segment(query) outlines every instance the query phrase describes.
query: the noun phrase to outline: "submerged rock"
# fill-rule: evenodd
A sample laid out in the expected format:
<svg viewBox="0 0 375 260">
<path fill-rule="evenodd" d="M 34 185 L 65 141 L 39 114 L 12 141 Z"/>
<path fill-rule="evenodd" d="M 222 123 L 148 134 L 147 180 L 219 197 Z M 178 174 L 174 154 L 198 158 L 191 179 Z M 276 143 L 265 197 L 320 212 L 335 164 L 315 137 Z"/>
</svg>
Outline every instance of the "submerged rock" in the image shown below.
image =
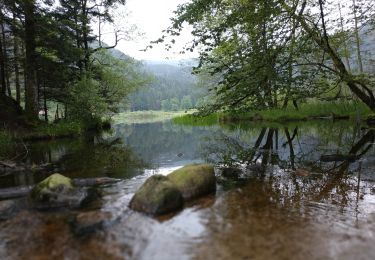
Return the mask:
<svg viewBox="0 0 375 260">
<path fill-rule="evenodd" d="M 80 213 L 75 217 L 71 223 L 73 230 L 74 233 L 78 235 L 84 235 L 95 232 L 97 230 L 99 230 L 109 225 L 114 222 L 115 219 L 112 213 L 108 212 L 100 211 L 91 211 L 87 212 L 84 212 Z"/>
<path fill-rule="evenodd" d="M 31 198 L 33 202 L 37 208 L 51 208 L 65 206 L 73 207 L 77 207 L 81 205 L 85 200 L 91 196 L 90 190 L 83 188 L 75 188 L 71 179 L 57 173 L 55 173 L 36 185 L 31 192 Z"/>
<path fill-rule="evenodd" d="M 141 187 L 135 194 L 131 200 L 129 206 L 131 209 L 145 213 L 153 215 L 159 215 L 168 213 L 182 208 L 183 204 L 183 200 L 182 195 L 180 191 L 167 177 L 160 175 L 154 175 L 149 178 L 146 181 Z"/>
<path fill-rule="evenodd" d="M 193 165 L 188 165 L 171 173 L 167 177 L 178 189 L 182 194 L 184 200 L 188 200 L 196 198 L 200 196 L 208 194 L 214 192 L 216 189 L 216 179 L 214 169 L 212 165 L 204 164 L 191 164 Z"/>
<path fill-rule="evenodd" d="M 297 176 L 306 177 L 310 176 L 310 172 L 304 169 L 298 168 L 295 170 L 295 173 Z"/>
<path fill-rule="evenodd" d="M 0 201 L 0 221 L 2 221 L 6 220 L 10 218 L 19 210 L 15 201 L 10 200 L 6 200 L 4 201 Z"/>
</svg>

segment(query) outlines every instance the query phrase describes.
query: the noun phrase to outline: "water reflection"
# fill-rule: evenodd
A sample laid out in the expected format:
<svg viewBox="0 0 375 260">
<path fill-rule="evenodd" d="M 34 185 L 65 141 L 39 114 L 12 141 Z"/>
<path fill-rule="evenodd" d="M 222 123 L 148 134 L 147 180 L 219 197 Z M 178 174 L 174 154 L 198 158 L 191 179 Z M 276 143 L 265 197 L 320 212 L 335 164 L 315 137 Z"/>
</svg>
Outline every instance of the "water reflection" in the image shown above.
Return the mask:
<svg viewBox="0 0 375 260">
<path fill-rule="evenodd" d="M 104 188 L 101 202 L 92 207 L 75 211 L 43 213 L 26 209 L 8 219 L 0 221 L 0 239 L 7 242 L 0 243 L 0 258 L 11 257 L 20 259 L 32 256 L 44 259 L 53 256 L 59 258 L 160 259 L 333 259 L 374 259 L 375 225 L 375 192 L 374 187 L 375 152 L 373 147 L 375 131 L 346 123 L 310 123 L 283 125 L 220 125 L 208 127 L 184 127 L 167 122 L 141 125 L 117 125 L 113 133 L 102 138 L 48 143 L 37 144 L 27 160 L 32 161 L 52 162 L 58 168 L 74 177 L 102 176 L 121 177 L 124 181 L 113 186 Z M 136 189 L 151 175 L 157 173 L 166 174 L 184 164 L 208 160 L 219 168 L 229 167 L 242 170 L 238 176 L 222 175 L 218 169 L 219 182 L 216 195 L 188 204 L 183 211 L 164 219 L 153 219 L 130 210 L 126 206 Z M 108 212 L 120 217 L 114 224 L 105 229 L 84 238 L 74 235 L 68 223 L 71 217 L 86 211 Z"/>
<path fill-rule="evenodd" d="M 325 129 L 320 126 L 305 126 L 301 127 L 295 126 L 275 128 L 257 127 L 251 127 L 247 125 L 240 126 L 208 136 L 205 140 L 202 150 L 202 156 L 207 160 L 215 164 L 230 166 L 244 166 L 248 169 L 253 169 L 256 164 L 255 170 L 261 173 L 265 173 L 268 167 L 277 167 L 286 171 L 292 171 L 302 167 L 314 172 L 322 173 L 335 172 L 347 173 L 353 169 L 358 168 L 358 162 L 365 161 L 373 157 L 371 153 L 375 136 L 374 130 L 367 130 L 342 124 L 327 125 Z"/>
<path fill-rule="evenodd" d="M 108 177 L 117 178 L 130 178 L 142 174 L 148 165 L 144 160 L 134 154 L 132 150 L 118 139 L 112 138 L 104 139 L 100 136 L 89 136 L 85 138 L 75 139 L 65 139 L 46 142 L 36 142 L 27 144 L 28 154 L 18 162 L 26 166 L 27 170 L 14 173 L 4 173 L 0 178 L 0 187 L 25 186 L 34 184 L 54 172 L 58 172 L 72 178 Z M 43 165 L 46 167 L 41 169 L 36 165 Z"/>
</svg>

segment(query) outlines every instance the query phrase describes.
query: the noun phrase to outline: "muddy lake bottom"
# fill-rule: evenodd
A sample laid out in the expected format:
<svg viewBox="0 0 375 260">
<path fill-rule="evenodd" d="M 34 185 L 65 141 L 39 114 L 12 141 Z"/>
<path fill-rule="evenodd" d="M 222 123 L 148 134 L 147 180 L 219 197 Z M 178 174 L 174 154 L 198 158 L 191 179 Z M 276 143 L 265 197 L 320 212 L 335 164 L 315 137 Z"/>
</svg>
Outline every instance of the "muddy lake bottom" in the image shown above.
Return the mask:
<svg viewBox="0 0 375 260">
<path fill-rule="evenodd" d="M 163 123 L 127 124 L 116 123 L 111 133 L 74 140 L 30 143 L 27 156 L 23 156 L 22 162 L 30 164 L 52 164 L 55 171 L 72 178 L 110 177 L 123 179 L 118 183 L 99 187 L 100 197 L 78 208 L 40 209 L 34 208 L 27 197 L 0 201 L 0 259 L 343 259 L 375 259 L 375 130 L 345 122 L 330 122 L 300 123 L 268 127 L 254 124 L 233 124 L 198 127 L 176 125 L 168 121 Z M 217 189 L 216 193 L 187 204 L 183 210 L 170 215 L 154 218 L 130 210 L 127 205 L 134 193 L 148 177 L 154 174 L 167 174 L 185 164 L 207 162 L 215 164 L 217 179 Z M 8 174 L 4 171 L 0 176 L 0 189 L 6 189 L 30 186 L 45 178 L 49 173 L 23 172 Z M 90 216 L 94 219 L 104 216 L 109 216 L 110 221 L 88 232 L 76 233 L 74 221 L 81 216 Z M 326 155 L 336 160 L 321 160 Z M 236 171 L 222 171 L 227 166 Z"/>
</svg>

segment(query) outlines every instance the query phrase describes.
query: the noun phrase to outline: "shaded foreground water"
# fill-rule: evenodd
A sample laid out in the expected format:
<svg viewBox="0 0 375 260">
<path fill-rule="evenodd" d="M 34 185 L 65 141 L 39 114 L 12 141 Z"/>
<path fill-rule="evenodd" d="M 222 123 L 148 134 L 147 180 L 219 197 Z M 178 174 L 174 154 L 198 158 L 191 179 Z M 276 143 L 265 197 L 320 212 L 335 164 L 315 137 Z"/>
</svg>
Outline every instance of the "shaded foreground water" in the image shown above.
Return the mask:
<svg viewBox="0 0 375 260">
<path fill-rule="evenodd" d="M 112 134 L 80 140 L 69 140 L 32 144 L 23 160 L 32 163 L 51 163 L 56 171 L 70 177 L 87 177 L 106 176 L 124 179 L 119 183 L 101 188 L 101 197 L 79 209 L 39 210 L 33 209 L 26 198 L 0 201 L 0 259 L 243 259 L 375 259 L 375 152 L 374 148 L 375 132 L 346 123 L 321 122 L 290 125 L 232 125 L 201 127 L 180 126 L 167 122 L 160 123 L 133 125 L 117 124 Z M 176 214 L 154 219 L 126 208 L 129 200 L 140 185 L 151 175 L 156 173 L 167 174 L 184 164 L 206 161 L 216 164 L 218 181 L 216 194 L 195 201 Z M 31 185 L 49 175 L 41 172 L 23 172 L 14 174 L 3 173 L 0 178 L 0 187 L 5 188 Z M 91 216 L 95 219 L 108 215 L 106 225 L 83 234 L 75 232 L 74 226 L 75 220 Z M 230 168 L 223 171 L 224 166 Z"/>
</svg>

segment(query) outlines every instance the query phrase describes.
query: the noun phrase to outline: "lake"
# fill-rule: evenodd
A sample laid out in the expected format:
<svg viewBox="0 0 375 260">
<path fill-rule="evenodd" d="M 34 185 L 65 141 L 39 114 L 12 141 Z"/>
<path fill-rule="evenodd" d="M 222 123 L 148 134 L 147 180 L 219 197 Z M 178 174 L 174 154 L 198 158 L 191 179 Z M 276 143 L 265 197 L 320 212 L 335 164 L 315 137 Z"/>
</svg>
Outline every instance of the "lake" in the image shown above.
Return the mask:
<svg viewBox="0 0 375 260">
<path fill-rule="evenodd" d="M 101 187 L 99 197 L 79 208 L 40 210 L 33 207 L 27 197 L 0 201 L 0 259 L 218 259 L 375 259 L 375 130 L 346 122 L 318 121 L 285 124 L 245 123 L 204 126 L 185 126 L 167 122 L 136 124 L 116 123 L 110 133 L 73 140 L 68 139 L 28 144 L 27 153 L 16 158 L 28 164 L 51 164 L 54 171 L 72 178 L 109 177 L 123 179 L 118 183 Z M 170 215 L 154 218 L 130 210 L 127 206 L 133 194 L 150 175 L 157 174 L 167 174 L 185 164 L 207 162 L 215 165 L 217 180 L 217 193 L 187 204 L 183 210 Z M 48 172 L 29 171 L 9 174 L 3 172 L 0 176 L 0 188 L 4 189 L 31 186 L 48 176 Z M 88 232 L 76 233 L 77 222 L 86 224 L 102 218 L 103 222 Z"/>
</svg>

